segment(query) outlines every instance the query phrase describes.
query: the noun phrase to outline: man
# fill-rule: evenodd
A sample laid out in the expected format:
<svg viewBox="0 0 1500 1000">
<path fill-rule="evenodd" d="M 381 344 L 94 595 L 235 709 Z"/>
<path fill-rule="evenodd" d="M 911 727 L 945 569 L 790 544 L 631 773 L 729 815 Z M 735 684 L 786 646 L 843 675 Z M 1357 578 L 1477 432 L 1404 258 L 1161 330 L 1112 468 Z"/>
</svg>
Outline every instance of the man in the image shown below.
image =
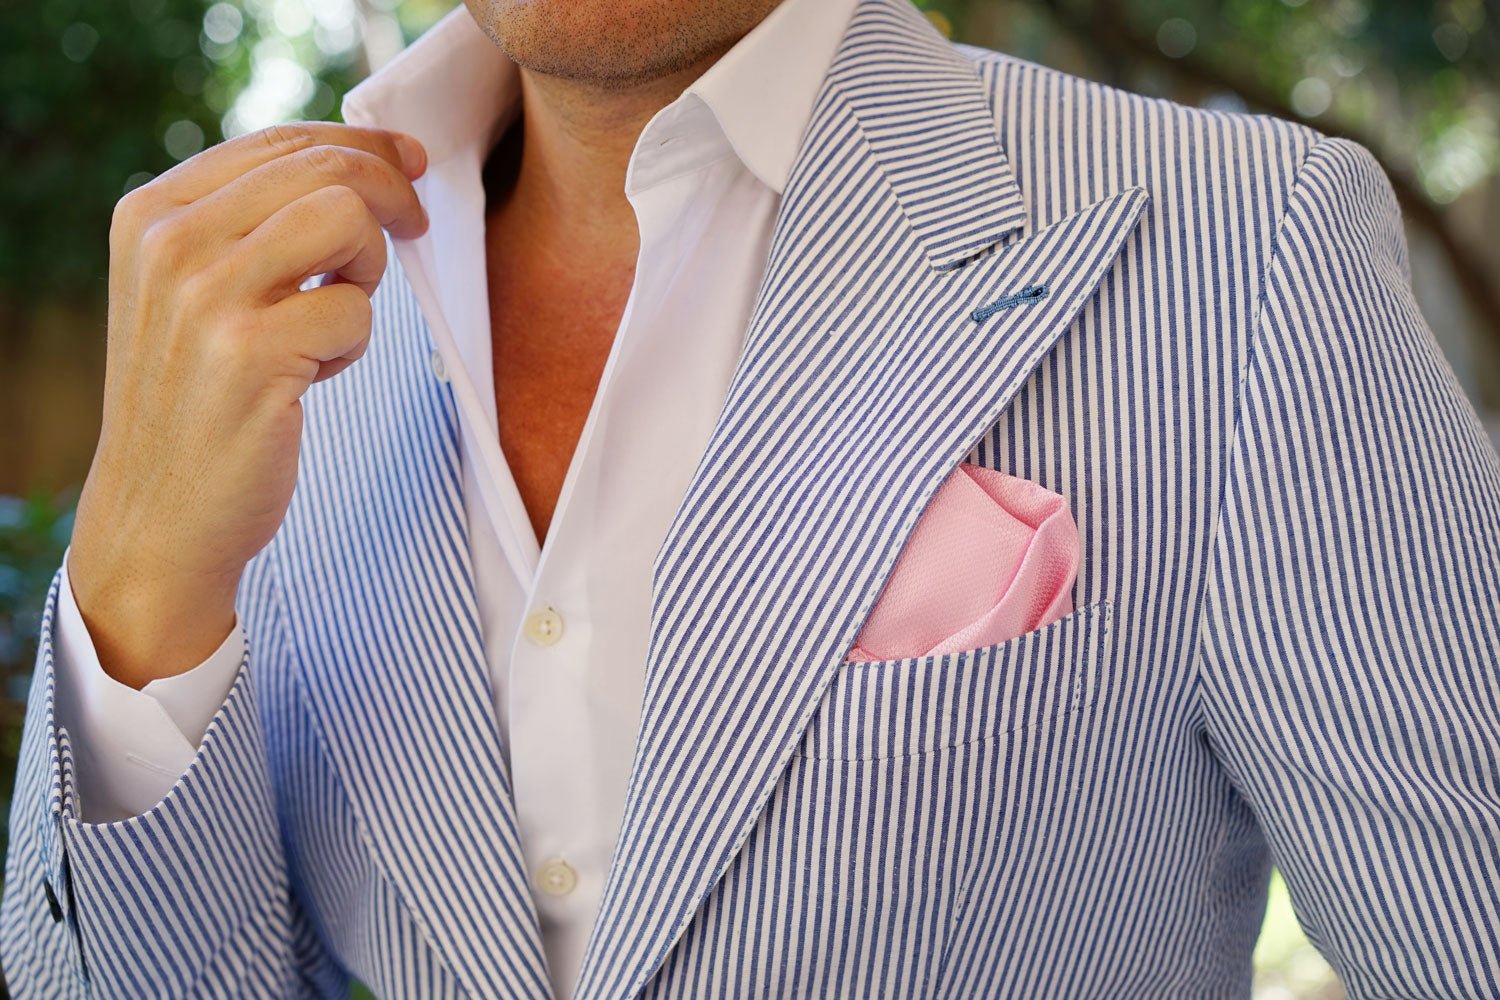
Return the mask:
<svg viewBox="0 0 1500 1000">
<path fill-rule="evenodd" d="M 302 125 L 224 143 L 125 198 L 113 228 L 106 420 L 69 553 L 50 594 L 13 813 L 3 924 L 4 968 L 17 995 L 343 995 L 352 977 L 392 996 L 761 997 L 1244 996 L 1273 858 L 1308 930 L 1355 996 L 1500 996 L 1500 465 L 1412 302 L 1397 206 L 1367 151 L 1296 126 L 1145 100 L 942 39 L 906 0 L 471 2 L 349 97 L 346 126 Z"/>
</svg>

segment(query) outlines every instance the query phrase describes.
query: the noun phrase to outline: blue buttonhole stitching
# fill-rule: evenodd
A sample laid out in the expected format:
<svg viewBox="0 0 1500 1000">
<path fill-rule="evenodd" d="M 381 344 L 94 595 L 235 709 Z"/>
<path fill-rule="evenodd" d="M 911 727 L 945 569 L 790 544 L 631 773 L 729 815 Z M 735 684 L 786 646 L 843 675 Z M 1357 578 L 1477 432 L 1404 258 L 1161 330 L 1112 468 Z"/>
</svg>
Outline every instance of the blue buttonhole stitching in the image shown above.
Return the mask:
<svg viewBox="0 0 1500 1000">
<path fill-rule="evenodd" d="M 1049 291 L 1048 287 L 1044 285 L 1037 285 L 1024 287 L 1020 292 L 1003 297 L 995 302 L 972 311 L 973 321 L 980 322 L 997 312 L 1019 305 L 1036 301 L 1045 297 Z"/>
</svg>

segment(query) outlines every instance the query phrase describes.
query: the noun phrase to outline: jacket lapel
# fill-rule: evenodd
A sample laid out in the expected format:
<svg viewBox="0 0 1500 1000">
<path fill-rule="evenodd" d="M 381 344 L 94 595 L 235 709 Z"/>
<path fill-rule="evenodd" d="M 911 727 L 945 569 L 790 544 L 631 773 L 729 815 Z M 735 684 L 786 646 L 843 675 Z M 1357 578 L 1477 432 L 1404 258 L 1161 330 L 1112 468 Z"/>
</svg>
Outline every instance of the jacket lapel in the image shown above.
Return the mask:
<svg viewBox="0 0 1500 1000">
<path fill-rule="evenodd" d="M 781 204 L 766 275 L 742 356 L 714 432 L 653 567 L 652 634 L 642 726 L 614 863 L 575 997 L 594 999 L 635 997 L 651 979 L 752 828 L 923 509 L 944 478 L 987 430 L 1092 294 L 1135 225 L 1147 196 L 1131 188 L 1030 234 L 1025 206 L 999 141 L 990 105 L 973 68 L 904 0 L 861 0 L 832 66 Z"/>
<path fill-rule="evenodd" d="M 287 608 L 299 683 L 308 691 L 307 709 L 369 849 L 469 995 L 542 999 L 551 993 L 520 847 L 509 776 L 497 729 L 481 639 L 464 514 L 457 413 L 450 386 L 434 378 L 428 365 L 434 342 L 403 268 L 393 259 L 380 291 L 370 351 L 363 363 L 305 396 L 310 415 L 294 508 L 306 508 L 286 522 L 277 550 L 296 589 Z M 416 262 L 412 244 L 397 247 L 400 264 Z M 432 302 L 421 302 L 428 316 L 440 316 Z M 310 802 L 312 812 L 329 808 L 328 802 Z"/>
</svg>

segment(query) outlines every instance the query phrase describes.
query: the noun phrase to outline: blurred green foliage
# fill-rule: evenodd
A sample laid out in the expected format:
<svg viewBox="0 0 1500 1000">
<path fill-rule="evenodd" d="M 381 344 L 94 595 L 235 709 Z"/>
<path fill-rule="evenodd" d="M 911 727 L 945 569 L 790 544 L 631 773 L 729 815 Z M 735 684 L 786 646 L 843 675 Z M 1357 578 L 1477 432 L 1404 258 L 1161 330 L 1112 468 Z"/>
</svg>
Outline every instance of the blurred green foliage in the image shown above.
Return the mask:
<svg viewBox="0 0 1500 1000">
<path fill-rule="evenodd" d="M 214 99 L 223 100 L 223 83 L 198 46 L 204 6 L 198 0 L 49 0 L 42 3 L 0 2 L 0 166 L 5 172 L 0 194 L 0 294 L 14 300 L 76 295 L 102 296 L 107 227 L 112 208 L 132 174 L 165 170 L 173 161 L 160 142 L 166 128 L 175 121 L 189 122 L 204 135 L 218 136 Z"/>
</svg>

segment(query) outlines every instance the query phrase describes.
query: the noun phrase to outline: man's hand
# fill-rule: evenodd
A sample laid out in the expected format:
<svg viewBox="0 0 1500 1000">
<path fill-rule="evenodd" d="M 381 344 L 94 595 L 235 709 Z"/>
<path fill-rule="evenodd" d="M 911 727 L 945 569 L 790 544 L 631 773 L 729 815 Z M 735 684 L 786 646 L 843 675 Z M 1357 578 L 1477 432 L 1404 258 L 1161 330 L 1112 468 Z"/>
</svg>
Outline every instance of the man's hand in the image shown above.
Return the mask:
<svg viewBox="0 0 1500 1000">
<path fill-rule="evenodd" d="M 395 133 L 324 123 L 300 123 L 246 135 L 205 151 L 125 196 L 116 207 L 111 227 L 107 363 L 101 436 L 78 508 L 68 567 L 74 593 L 106 672 L 132 687 L 185 671 L 211 654 L 233 628 L 235 593 L 246 563 L 271 539 L 286 515 L 295 481 L 302 424 L 301 396 L 311 384 L 336 374 L 363 355 L 371 332 L 370 297 L 387 265 L 382 227 L 399 237 L 418 236 L 428 224 L 411 183 L 426 167 L 425 153 L 415 139 Z M 308 277 L 330 274 L 317 288 L 298 290 Z"/>
</svg>

